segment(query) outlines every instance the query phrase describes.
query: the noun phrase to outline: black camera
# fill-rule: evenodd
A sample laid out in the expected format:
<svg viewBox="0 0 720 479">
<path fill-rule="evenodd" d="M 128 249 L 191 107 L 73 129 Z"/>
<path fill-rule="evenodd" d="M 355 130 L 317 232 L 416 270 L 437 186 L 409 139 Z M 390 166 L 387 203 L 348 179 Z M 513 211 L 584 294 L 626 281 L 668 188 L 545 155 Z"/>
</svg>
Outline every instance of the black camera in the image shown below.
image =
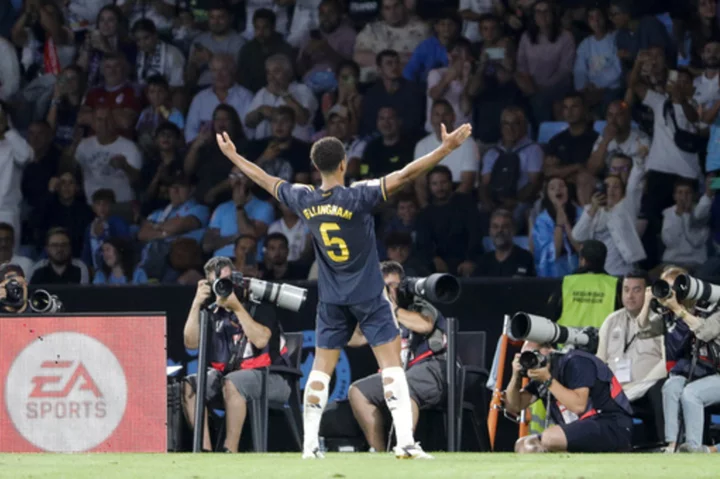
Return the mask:
<svg viewBox="0 0 720 479">
<path fill-rule="evenodd" d="M 671 297 L 672 293 L 672 289 L 667 281 L 661 279 L 654 282 L 651 287 L 651 291 L 654 297 L 660 299 L 667 299 Z"/>
<path fill-rule="evenodd" d="M 19 308 L 23 306 L 25 301 L 25 291 L 23 285 L 15 279 L 10 279 L 5 285 L 6 297 L 0 301 L 2 305 L 15 308 Z"/>
<path fill-rule="evenodd" d="M 458 279 L 451 275 L 440 273 L 436 273 L 424 278 L 420 277 L 407 277 L 403 279 L 398 287 L 398 302 L 407 304 L 411 303 L 414 296 L 418 296 L 431 302 L 447 304 L 453 303 L 458 299 L 461 289 Z"/>
<path fill-rule="evenodd" d="M 545 367 L 548 363 L 548 358 L 544 355 L 537 351 L 525 351 L 520 354 L 519 362 L 521 366 L 521 374 L 523 377 L 527 377 L 527 371 L 532 369 L 536 369 Z"/>
<path fill-rule="evenodd" d="M 217 278 L 212 285 L 212 292 L 218 297 L 223 298 L 227 298 L 235 291 L 238 299 L 242 300 L 244 295 L 243 290 L 244 285 L 242 273 L 233 271 L 229 277 Z"/>
</svg>

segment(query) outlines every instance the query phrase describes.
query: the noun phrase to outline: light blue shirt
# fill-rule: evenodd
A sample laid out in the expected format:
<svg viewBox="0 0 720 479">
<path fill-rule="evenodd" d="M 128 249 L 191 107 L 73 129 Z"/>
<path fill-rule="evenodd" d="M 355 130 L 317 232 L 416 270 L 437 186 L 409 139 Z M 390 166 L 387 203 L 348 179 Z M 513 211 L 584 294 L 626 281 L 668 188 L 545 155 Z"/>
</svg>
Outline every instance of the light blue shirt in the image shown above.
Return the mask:
<svg viewBox="0 0 720 479">
<path fill-rule="evenodd" d="M 442 67 L 448 66 L 448 58 L 446 49 L 434 35 L 419 44 L 415 49 L 403 72 L 403 77 L 410 81 L 421 83 L 426 83 L 428 74 L 431 70 Z"/>
<path fill-rule="evenodd" d="M 529 183 L 529 173 L 539 173 L 542 169 L 544 154 L 542 148 L 527 137 L 525 137 L 514 146 L 511 151 L 516 152 L 520 160 L 520 174 L 518 179 L 517 190 L 519 191 Z M 482 165 L 482 175 L 491 174 L 496 161 L 499 158 L 500 154 L 496 147 L 505 152 L 509 151 L 500 142 L 484 154 Z"/>
<path fill-rule="evenodd" d="M 238 228 L 235 203 L 232 200 L 221 204 L 214 211 L 209 224 L 209 228 L 218 229 L 221 237 L 233 236 L 238 234 Z M 252 197 L 246 204 L 244 208 L 247 216 L 251 220 L 264 222 L 269 226 L 275 220 L 274 210 L 273 206 L 268 202 Z M 234 244 L 229 244 L 213 252 L 213 256 L 219 256 L 234 257 Z M 262 241 L 258 241 L 258 261 L 262 261 Z"/>
<path fill-rule="evenodd" d="M 93 279 L 93 284 L 100 285 L 104 284 L 107 285 L 124 285 L 128 284 L 127 280 L 125 276 L 120 277 L 112 276 L 108 279 L 102 270 L 97 270 Z M 130 284 L 139 285 L 148 283 L 148 279 L 146 274 L 142 268 L 136 268 L 133 274 L 132 280 Z"/>
<path fill-rule="evenodd" d="M 181 218 L 193 216 L 199 220 L 200 224 L 200 228 L 188 232 L 177 236 L 167 238 L 166 241 L 171 241 L 179 237 L 184 237 L 193 239 L 201 244 L 209 219 L 210 213 L 208 207 L 197 203 L 193 198 L 179 206 L 171 208 L 167 214 L 165 208 L 153 211 L 148 217 L 148 221 L 155 223 L 160 223 L 168 219 L 175 218 Z"/>
<path fill-rule="evenodd" d="M 214 109 L 221 103 L 212 88 L 208 88 L 201 91 L 193 98 L 187 115 L 185 127 L 185 139 L 188 144 L 192 142 L 197 136 L 200 130 L 203 125 L 212 121 Z M 245 118 L 248 112 L 248 108 L 253 100 L 253 94 L 245 88 L 237 84 L 229 89 L 227 98 L 222 103 L 231 106 L 237 111 L 245 127 Z M 245 129 L 246 137 L 252 138 L 251 130 Z"/>
<path fill-rule="evenodd" d="M 710 133 L 707 150 L 706 163 L 706 171 L 709 172 L 720 170 L 720 114 L 710 126 Z"/>
<path fill-rule="evenodd" d="M 598 40 L 592 35 L 584 39 L 578 47 L 574 68 L 574 74 L 575 90 L 583 90 L 590 82 L 599 88 L 606 88 L 615 89 L 621 87 L 622 75 L 622 66 L 617 55 L 616 38 L 616 32 L 609 32 L 603 39 Z"/>
</svg>

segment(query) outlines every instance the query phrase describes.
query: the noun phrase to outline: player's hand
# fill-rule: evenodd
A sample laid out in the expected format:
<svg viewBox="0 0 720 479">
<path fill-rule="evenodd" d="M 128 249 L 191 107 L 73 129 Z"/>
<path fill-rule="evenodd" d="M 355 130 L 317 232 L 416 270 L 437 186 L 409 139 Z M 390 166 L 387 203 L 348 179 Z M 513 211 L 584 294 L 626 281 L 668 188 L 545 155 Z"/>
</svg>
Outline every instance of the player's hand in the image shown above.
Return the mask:
<svg viewBox="0 0 720 479">
<path fill-rule="evenodd" d="M 236 148 L 234 144 L 227 133 L 226 131 L 221 134 L 216 134 L 217 143 L 223 154 L 229 158 L 236 154 Z"/>
<path fill-rule="evenodd" d="M 472 134 L 472 126 L 467 122 L 452 132 L 448 134 L 447 130 L 444 124 L 441 124 L 441 132 L 442 144 L 452 150 L 454 150 L 461 146 L 464 141 Z"/>
</svg>

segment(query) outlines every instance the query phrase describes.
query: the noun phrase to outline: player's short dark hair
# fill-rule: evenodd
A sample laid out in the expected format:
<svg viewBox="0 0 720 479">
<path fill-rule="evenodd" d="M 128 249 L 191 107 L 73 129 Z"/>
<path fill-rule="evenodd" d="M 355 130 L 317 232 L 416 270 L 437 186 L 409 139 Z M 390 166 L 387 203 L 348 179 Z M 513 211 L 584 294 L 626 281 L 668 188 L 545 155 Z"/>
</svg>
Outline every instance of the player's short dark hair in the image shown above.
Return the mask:
<svg viewBox="0 0 720 479">
<path fill-rule="evenodd" d="M 286 105 L 282 105 L 274 109 L 273 118 L 280 116 L 284 116 L 290 118 L 294 124 L 296 121 L 296 115 L 295 111 L 290 107 Z"/>
<path fill-rule="evenodd" d="M 274 27 L 276 23 L 276 17 L 275 13 L 271 10 L 264 8 L 262 8 L 255 11 L 253 15 L 253 19 L 252 20 L 253 24 L 258 20 L 266 20 Z"/>
<path fill-rule="evenodd" d="M 390 49 L 386 49 L 377 54 L 376 59 L 376 64 L 379 68 L 380 67 L 384 58 L 386 57 L 399 58 L 399 55 L 397 51 Z"/>
<path fill-rule="evenodd" d="M 331 173 L 336 171 L 341 163 L 347 157 L 343 143 L 338 139 L 334 137 L 325 137 L 314 143 L 310 153 L 311 159 L 316 168 L 322 173 Z"/>
<path fill-rule="evenodd" d="M 427 175 L 428 181 L 429 181 L 432 175 L 437 174 L 445 174 L 452 183 L 452 173 L 450 169 L 446 166 L 444 165 L 437 165 L 429 171 Z"/>
<path fill-rule="evenodd" d="M 585 103 L 583 95 L 578 91 L 569 91 L 563 98 L 563 103 L 565 100 L 572 99 L 579 99 L 584 106 L 586 104 Z"/>
<path fill-rule="evenodd" d="M 284 234 L 277 232 L 276 233 L 272 233 L 266 236 L 265 240 L 265 244 L 268 245 L 271 241 L 276 240 L 283 242 L 286 248 L 289 248 L 289 243 L 288 239 Z"/>
<path fill-rule="evenodd" d="M 132 28 L 132 32 L 133 34 L 140 31 L 152 34 L 157 34 L 157 29 L 155 23 L 151 20 L 146 18 L 142 18 L 135 23 Z"/>
<path fill-rule="evenodd" d="M 481 15 L 477 21 L 478 25 L 484 22 L 488 21 L 492 21 L 497 23 L 498 25 L 502 23 L 500 18 L 496 15 L 492 13 L 486 13 Z"/>
<path fill-rule="evenodd" d="M 436 107 L 441 105 L 453 112 L 454 115 L 454 110 L 452 106 L 449 102 L 449 101 L 443 98 L 439 98 L 441 99 L 434 100 L 432 104 L 433 111 Z"/>
<path fill-rule="evenodd" d="M 63 235 L 70 239 L 70 236 L 69 232 L 66 228 L 62 227 L 52 227 L 54 228 L 50 228 L 46 234 L 46 244 L 50 239 L 50 238 L 56 235 Z"/>
<path fill-rule="evenodd" d="M 250 234 L 240 234 L 236 239 L 234 243 L 234 247 L 235 249 L 240 242 L 240 241 L 246 238 L 252 239 L 255 243 L 257 246 L 257 239 L 254 235 Z"/>
<path fill-rule="evenodd" d="M 101 201 L 106 201 L 112 204 L 116 203 L 116 197 L 114 191 L 110 189 L 104 188 L 98 190 L 94 192 L 91 198 L 91 202 L 94 203 Z"/>
<path fill-rule="evenodd" d="M 472 43 L 466 38 L 461 36 L 456 39 L 448 46 L 447 51 L 450 52 L 456 48 L 459 47 L 465 48 L 468 52 L 472 52 Z"/>
<path fill-rule="evenodd" d="M 398 274 L 401 278 L 405 275 L 403 266 L 399 263 L 395 261 L 385 261 L 380 263 L 380 269 L 383 276 L 384 277 L 390 274 Z"/>
<path fill-rule="evenodd" d="M 623 276 L 623 281 L 629 279 L 642 279 L 647 286 L 650 282 L 650 280 L 648 272 L 644 270 L 636 269 L 628 273 Z"/>
<path fill-rule="evenodd" d="M 24 278 L 25 274 L 24 270 L 17 264 L 6 263 L 0 266 L 0 279 L 4 279 L 8 274 L 13 273 Z"/>
</svg>

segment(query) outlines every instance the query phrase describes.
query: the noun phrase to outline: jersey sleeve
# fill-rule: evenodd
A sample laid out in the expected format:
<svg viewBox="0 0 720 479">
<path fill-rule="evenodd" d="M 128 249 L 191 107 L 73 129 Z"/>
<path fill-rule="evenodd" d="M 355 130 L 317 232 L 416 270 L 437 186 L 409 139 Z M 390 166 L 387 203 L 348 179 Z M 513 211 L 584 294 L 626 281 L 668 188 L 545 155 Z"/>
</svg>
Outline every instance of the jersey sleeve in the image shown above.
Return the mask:
<svg viewBox="0 0 720 479">
<path fill-rule="evenodd" d="M 273 188 L 273 196 L 280 202 L 288 207 L 296 213 L 299 214 L 302 209 L 303 198 L 314 190 L 313 186 L 301 184 L 291 184 L 283 180 L 279 180 Z"/>
<path fill-rule="evenodd" d="M 376 205 L 382 201 L 387 201 L 386 179 L 383 177 L 379 179 L 360 181 L 352 184 L 351 187 L 355 189 L 358 193 L 357 208 L 360 211 L 371 211 Z"/>
</svg>

